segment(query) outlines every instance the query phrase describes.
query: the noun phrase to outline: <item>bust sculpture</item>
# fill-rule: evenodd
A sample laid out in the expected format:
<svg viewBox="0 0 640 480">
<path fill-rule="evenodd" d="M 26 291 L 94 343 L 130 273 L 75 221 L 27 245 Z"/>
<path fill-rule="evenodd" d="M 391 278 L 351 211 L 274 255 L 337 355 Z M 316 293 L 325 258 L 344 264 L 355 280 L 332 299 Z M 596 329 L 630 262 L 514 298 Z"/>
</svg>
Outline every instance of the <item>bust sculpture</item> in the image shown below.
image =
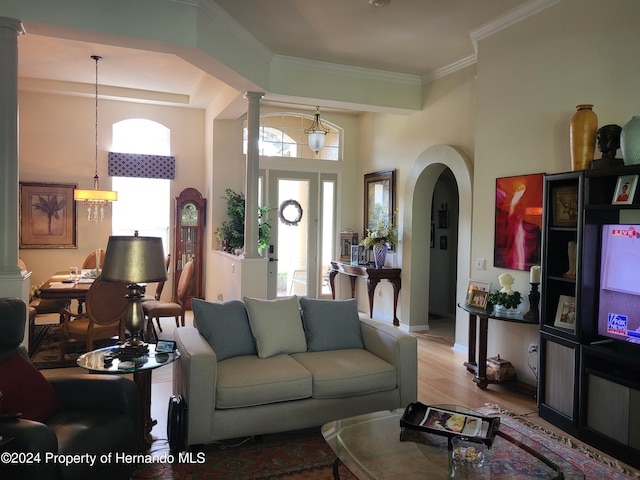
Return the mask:
<svg viewBox="0 0 640 480">
<path fill-rule="evenodd" d="M 601 159 L 595 160 L 592 164 L 592 168 L 607 168 L 613 166 L 620 166 L 624 164 L 622 159 L 615 158 L 617 151 L 620 147 L 620 137 L 622 128 L 619 125 L 611 124 L 602 127 L 597 130 L 596 137 L 598 149 L 602 154 Z"/>
</svg>

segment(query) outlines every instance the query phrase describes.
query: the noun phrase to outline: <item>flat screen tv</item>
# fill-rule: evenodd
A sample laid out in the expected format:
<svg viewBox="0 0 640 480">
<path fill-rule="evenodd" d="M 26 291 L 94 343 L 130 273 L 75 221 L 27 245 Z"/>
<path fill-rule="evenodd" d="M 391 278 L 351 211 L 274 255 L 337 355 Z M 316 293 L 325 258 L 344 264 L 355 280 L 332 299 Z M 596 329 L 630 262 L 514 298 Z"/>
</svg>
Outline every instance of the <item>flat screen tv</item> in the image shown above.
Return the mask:
<svg viewBox="0 0 640 480">
<path fill-rule="evenodd" d="M 600 274 L 600 285 L 598 309 L 598 334 L 602 336 L 633 343 L 640 343 L 640 225 L 622 224 L 607 224 L 602 226 L 602 240 Z"/>
</svg>

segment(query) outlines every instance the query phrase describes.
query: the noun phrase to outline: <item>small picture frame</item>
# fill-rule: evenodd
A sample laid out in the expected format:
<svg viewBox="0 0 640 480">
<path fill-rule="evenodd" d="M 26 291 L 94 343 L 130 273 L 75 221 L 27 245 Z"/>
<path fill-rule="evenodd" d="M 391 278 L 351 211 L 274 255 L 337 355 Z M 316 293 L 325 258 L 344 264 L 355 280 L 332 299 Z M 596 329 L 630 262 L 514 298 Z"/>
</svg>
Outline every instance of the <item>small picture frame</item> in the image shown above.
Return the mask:
<svg viewBox="0 0 640 480">
<path fill-rule="evenodd" d="M 439 240 L 440 244 L 440 249 L 443 250 L 447 250 L 448 242 L 448 237 L 445 235 L 441 235 Z"/>
<path fill-rule="evenodd" d="M 490 292 L 491 286 L 491 282 L 480 281 L 474 280 L 470 280 L 468 286 L 465 302 L 467 305 L 471 305 L 471 300 L 474 292 L 478 291 L 485 292 Z"/>
<path fill-rule="evenodd" d="M 488 291 L 476 290 L 472 290 L 469 301 L 468 306 L 481 309 L 486 309 L 490 292 Z"/>
<path fill-rule="evenodd" d="M 358 244 L 358 234 L 353 232 L 342 232 L 340 235 L 340 260 L 344 262 L 351 262 L 351 257 L 352 251 L 351 247 Z"/>
<path fill-rule="evenodd" d="M 567 226 L 568 227 L 572 227 L 577 225 L 578 213 L 578 191 L 577 186 L 563 186 L 552 189 L 552 226 L 557 227 Z"/>
<path fill-rule="evenodd" d="M 614 194 L 612 200 L 612 205 L 632 204 L 638 181 L 638 175 L 626 175 L 624 176 L 618 176 L 617 182 Z"/>
<path fill-rule="evenodd" d="M 359 245 L 352 245 L 351 247 L 351 251 L 350 264 L 353 265 L 359 265 L 359 258 L 360 248 L 363 248 Z"/>
<path fill-rule="evenodd" d="M 359 245 L 358 256 L 358 264 L 361 265 L 368 265 L 369 263 L 369 255 L 370 249 L 368 249 L 361 245 Z"/>
<path fill-rule="evenodd" d="M 554 324 L 555 327 L 564 328 L 575 332 L 576 311 L 575 304 L 575 297 L 560 295 Z"/>
</svg>

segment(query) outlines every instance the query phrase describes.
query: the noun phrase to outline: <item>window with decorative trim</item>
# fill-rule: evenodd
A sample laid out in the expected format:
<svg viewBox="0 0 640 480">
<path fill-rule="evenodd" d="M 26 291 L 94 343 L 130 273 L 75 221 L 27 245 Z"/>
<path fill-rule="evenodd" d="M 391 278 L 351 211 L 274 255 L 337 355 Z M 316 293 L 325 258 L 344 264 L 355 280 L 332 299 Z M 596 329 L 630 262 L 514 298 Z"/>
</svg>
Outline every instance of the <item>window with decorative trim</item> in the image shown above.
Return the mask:
<svg viewBox="0 0 640 480">
<path fill-rule="evenodd" d="M 112 235 L 132 235 L 136 229 L 141 236 L 162 237 L 165 252 L 169 252 L 169 239 L 171 212 L 170 179 L 175 177 L 175 158 L 170 155 L 170 129 L 157 122 L 144 119 L 128 119 L 113 124 L 112 129 L 113 144 L 109 156 L 109 174 L 112 178 L 112 188 L 118 192 L 118 201 L 113 203 L 112 216 Z"/>
<path fill-rule="evenodd" d="M 308 138 L 304 131 L 310 127 L 313 121 L 314 116 L 292 113 L 271 113 L 260 115 L 260 128 L 259 155 L 267 156 L 320 159 L 331 161 L 338 161 L 342 160 L 341 144 L 343 129 L 323 119 L 323 123 L 330 131 L 326 136 L 325 147 L 317 154 L 312 151 L 308 144 Z M 247 128 L 245 119 L 243 131 L 243 151 L 246 155 L 247 143 Z"/>
</svg>

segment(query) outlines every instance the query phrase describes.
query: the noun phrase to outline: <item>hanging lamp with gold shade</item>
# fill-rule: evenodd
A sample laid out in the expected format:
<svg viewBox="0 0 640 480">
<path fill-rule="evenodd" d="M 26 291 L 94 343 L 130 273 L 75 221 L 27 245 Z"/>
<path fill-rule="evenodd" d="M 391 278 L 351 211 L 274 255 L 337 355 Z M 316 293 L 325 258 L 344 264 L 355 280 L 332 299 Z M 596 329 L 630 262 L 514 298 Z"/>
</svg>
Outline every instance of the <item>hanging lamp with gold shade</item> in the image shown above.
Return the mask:
<svg viewBox="0 0 640 480">
<path fill-rule="evenodd" d="M 98 62 L 102 57 L 95 55 L 90 56 L 95 62 L 95 154 L 94 159 L 95 167 L 95 171 L 93 179 L 93 190 L 88 190 L 76 189 L 74 192 L 74 200 L 82 202 L 87 206 L 88 218 L 89 221 L 94 220 L 96 223 L 100 220 L 104 220 L 104 207 L 117 200 L 117 191 L 100 190 L 98 170 Z"/>
</svg>

